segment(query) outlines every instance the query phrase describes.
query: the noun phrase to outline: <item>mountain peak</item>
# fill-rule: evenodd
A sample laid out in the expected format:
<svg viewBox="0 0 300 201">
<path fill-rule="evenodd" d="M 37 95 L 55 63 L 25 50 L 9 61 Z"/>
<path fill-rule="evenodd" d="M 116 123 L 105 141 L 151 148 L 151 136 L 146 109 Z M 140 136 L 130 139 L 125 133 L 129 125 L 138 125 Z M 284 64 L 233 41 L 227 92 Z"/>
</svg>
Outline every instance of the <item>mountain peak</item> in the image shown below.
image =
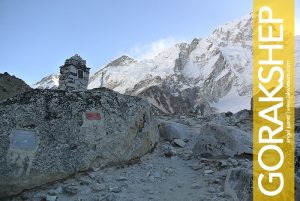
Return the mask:
<svg viewBox="0 0 300 201">
<path fill-rule="evenodd" d="M 125 66 L 130 64 L 133 63 L 137 62 L 136 60 L 131 57 L 127 55 L 122 55 L 122 56 L 114 60 L 108 64 L 107 63 L 106 67 L 113 66 Z"/>
<path fill-rule="evenodd" d="M 45 77 L 41 80 L 33 85 L 32 88 L 49 89 L 56 89 L 58 87 L 59 81 L 59 75 L 55 74 L 51 74 L 51 75 Z"/>
</svg>

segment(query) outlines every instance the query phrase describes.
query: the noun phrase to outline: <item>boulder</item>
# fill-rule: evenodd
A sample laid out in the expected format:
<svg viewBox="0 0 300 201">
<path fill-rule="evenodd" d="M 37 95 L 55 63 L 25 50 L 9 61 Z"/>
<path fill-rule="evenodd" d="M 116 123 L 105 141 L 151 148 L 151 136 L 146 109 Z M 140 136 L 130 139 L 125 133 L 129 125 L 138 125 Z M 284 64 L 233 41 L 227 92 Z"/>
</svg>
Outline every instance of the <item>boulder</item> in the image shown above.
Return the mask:
<svg viewBox="0 0 300 201">
<path fill-rule="evenodd" d="M 242 110 L 236 113 L 232 116 L 235 122 L 238 122 L 250 119 L 252 120 L 252 111 L 250 110 L 245 109 L 243 110 Z"/>
<path fill-rule="evenodd" d="M 252 182 L 253 184 L 252 175 L 252 171 L 248 169 L 236 168 L 237 169 L 233 169 L 229 170 L 227 176 L 225 180 L 224 187 L 225 194 L 229 195 L 234 201 L 241 201 L 239 200 L 248 201 L 252 201 Z"/>
<path fill-rule="evenodd" d="M 83 171 L 94 168 L 99 168 L 127 162 L 140 157 L 153 149 L 158 140 L 158 131 L 156 121 L 152 119 L 150 112 L 150 105 L 140 98 L 123 95 L 104 88 L 87 91 L 68 92 L 59 90 L 44 90 L 36 89 L 17 96 L 0 103 L 0 197 L 5 197 L 19 193 L 23 190 L 32 188 L 46 183 L 65 178 L 79 171 Z"/>
<path fill-rule="evenodd" d="M 159 132 L 160 136 L 164 138 L 169 141 L 173 141 L 175 139 L 187 139 L 189 133 L 188 126 L 179 123 L 164 121 L 160 123 L 158 127 L 159 128 Z"/>
<path fill-rule="evenodd" d="M 196 143 L 193 148 L 193 154 L 196 156 L 228 156 L 232 157 L 236 155 L 245 154 L 252 154 L 252 134 L 241 130 L 231 126 L 225 126 L 212 123 L 206 123 L 200 128 L 200 133 L 197 139 Z"/>
</svg>

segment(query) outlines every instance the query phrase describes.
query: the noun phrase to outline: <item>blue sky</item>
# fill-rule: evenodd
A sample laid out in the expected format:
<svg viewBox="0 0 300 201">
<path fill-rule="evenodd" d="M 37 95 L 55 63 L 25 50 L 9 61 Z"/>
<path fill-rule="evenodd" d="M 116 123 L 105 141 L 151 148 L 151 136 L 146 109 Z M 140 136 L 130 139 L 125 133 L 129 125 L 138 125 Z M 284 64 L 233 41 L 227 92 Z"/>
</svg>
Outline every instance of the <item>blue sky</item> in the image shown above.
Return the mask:
<svg viewBox="0 0 300 201">
<path fill-rule="evenodd" d="M 111 60 L 125 53 L 138 58 L 151 55 L 155 51 L 177 41 L 189 41 L 196 37 L 205 37 L 217 26 L 225 22 L 240 18 L 252 11 L 252 0 L 143 0 L 0 0 L 0 72 L 7 72 L 25 80 L 28 84 L 32 84 L 44 77 L 52 73 L 58 72 L 59 66 L 63 64 L 65 59 L 77 53 L 87 60 L 87 64 L 94 72 Z"/>
</svg>

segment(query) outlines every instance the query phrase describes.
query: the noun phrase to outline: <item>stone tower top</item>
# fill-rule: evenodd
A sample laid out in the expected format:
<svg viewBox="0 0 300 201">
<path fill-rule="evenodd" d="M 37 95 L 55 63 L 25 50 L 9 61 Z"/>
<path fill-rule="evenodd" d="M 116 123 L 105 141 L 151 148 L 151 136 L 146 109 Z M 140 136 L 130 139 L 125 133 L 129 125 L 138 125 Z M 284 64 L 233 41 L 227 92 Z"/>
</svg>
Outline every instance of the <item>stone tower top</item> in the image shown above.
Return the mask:
<svg viewBox="0 0 300 201">
<path fill-rule="evenodd" d="M 75 54 L 75 55 L 65 60 L 65 64 L 60 67 L 60 71 L 59 86 L 58 88 L 64 90 L 86 90 L 87 88 L 88 83 L 89 79 L 89 73 L 90 69 L 86 65 L 86 61 L 81 58 L 78 54 Z"/>
<path fill-rule="evenodd" d="M 70 57 L 70 58 L 65 60 L 65 64 L 62 66 L 61 67 L 61 68 L 69 65 L 73 65 L 78 67 L 87 68 L 86 65 L 86 60 L 84 60 L 77 54 L 73 55 L 75 56 Z"/>
</svg>

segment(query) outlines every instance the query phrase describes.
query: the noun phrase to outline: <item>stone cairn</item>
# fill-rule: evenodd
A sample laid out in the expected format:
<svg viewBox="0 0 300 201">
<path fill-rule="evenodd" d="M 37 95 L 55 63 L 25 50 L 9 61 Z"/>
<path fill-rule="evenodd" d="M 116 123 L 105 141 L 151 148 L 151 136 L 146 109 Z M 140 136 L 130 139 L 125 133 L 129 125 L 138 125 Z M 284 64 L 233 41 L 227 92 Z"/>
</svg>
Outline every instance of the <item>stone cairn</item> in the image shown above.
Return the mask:
<svg viewBox="0 0 300 201">
<path fill-rule="evenodd" d="M 58 89 L 65 90 L 87 90 L 87 88 L 89 80 L 89 73 L 90 69 L 86 65 L 86 61 L 81 58 L 78 54 L 75 54 L 75 55 L 66 60 L 64 64 L 60 68 L 60 72 L 59 85 Z"/>
</svg>

